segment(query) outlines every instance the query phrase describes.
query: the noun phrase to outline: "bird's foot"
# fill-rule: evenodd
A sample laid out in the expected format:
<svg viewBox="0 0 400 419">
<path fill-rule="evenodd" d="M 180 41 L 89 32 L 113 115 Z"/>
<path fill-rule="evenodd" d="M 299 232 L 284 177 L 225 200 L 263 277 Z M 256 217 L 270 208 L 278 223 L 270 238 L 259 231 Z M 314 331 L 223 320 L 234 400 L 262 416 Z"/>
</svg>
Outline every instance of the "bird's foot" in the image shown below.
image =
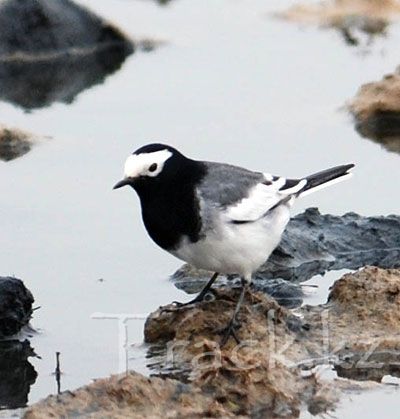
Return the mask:
<svg viewBox="0 0 400 419">
<path fill-rule="evenodd" d="M 178 310 L 182 308 L 188 307 L 193 305 L 204 300 L 205 299 L 201 298 L 196 297 L 188 302 L 184 303 L 176 301 L 174 301 L 170 304 L 168 306 L 162 307 L 161 308 L 162 311 L 165 312 L 173 312 Z"/>
<path fill-rule="evenodd" d="M 175 305 L 178 308 L 180 308 L 195 304 L 203 301 L 208 300 L 208 298 L 209 294 L 213 294 L 213 295 L 215 298 L 213 290 L 208 290 L 208 292 L 204 294 L 201 293 L 193 299 L 188 302 L 182 303 L 183 302 L 173 301 L 171 304 Z"/>
<path fill-rule="evenodd" d="M 240 343 L 240 339 L 238 337 L 236 332 L 241 326 L 234 317 L 229 322 L 227 326 L 221 330 L 217 331 L 219 332 L 217 333 L 222 335 L 221 346 L 222 347 L 226 344 L 230 337 L 234 337 L 233 338 L 236 342 L 238 345 Z"/>
<path fill-rule="evenodd" d="M 171 304 L 177 308 L 180 308 L 195 304 L 198 302 L 202 301 L 196 297 L 188 302 L 184 303 L 177 301 L 173 301 Z"/>
</svg>

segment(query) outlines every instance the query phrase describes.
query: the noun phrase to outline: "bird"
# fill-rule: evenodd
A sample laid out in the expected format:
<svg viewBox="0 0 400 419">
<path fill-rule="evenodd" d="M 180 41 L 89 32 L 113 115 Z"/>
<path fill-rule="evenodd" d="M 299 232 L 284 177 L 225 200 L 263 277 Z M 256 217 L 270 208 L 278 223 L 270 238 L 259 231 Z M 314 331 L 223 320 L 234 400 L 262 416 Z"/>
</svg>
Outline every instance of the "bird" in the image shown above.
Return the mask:
<svg viewBox="0 0 400 419">
<path fill-rule="evenodd" d="M 250 286 L 253 273 L 267 260 L 280 241 L 285 228 L 290 218 L 290 209 L 297 199 L 322 188 L 346 179 L 352 175 L 350 171 L 355 164 L 346 164 L 330 168 L 305 177 L 293 179 L 262 172 L 254 171 L 230 164 L 190 159 L 169 144 L 154 143 L 141 146 L 127 158 L 124 168 L 124 176 L 113 189 L 129 186 L 134 189 L 139 197 L 144 225 L 151 239 L 165 251 L 197 268 L 215 272 L 196 298 L 186 303 L 175 303 L 180 306 L 194 304 L 203 300 L 220 274 L 235 274 L 240 276 L 241 290 L 230 320 L 223 332 L 222 345 L 232 336 L 239 343 L 236 331 L 239 326 L 237 317 L 245 295 Z"/>
</svg>

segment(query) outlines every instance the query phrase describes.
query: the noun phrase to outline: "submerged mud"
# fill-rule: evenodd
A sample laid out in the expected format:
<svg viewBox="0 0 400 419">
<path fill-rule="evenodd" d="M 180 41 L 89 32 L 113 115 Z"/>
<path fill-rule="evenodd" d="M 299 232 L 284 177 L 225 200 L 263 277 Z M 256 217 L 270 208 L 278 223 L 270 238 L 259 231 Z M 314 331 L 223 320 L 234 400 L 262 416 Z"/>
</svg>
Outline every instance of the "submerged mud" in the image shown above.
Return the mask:
<svg viewBox="0 0 400 419">
<path fill-rule="evenodd" d="M 292 6 L 288 10 L 275 14 L 280 18 L 290 21 L 306 24 L 310 24 L 317 25 L 324 28 L 332 28 L 337 30 L 347 44 L 353 46 L 370 44 L 375 36 L 385 36 L 387 27 L 393 20 L 400 18 L 400 4 L 395 0 L 326 0 L 317 3 L 309 4 L 302 2 Z"/>
<path fill-rule="evenodd" d="M 393 268 L 400 267 L 400 216 L 395 215 L 371 217 L 364 217 L 354 213 L 348 213 L 342 216 L 335 216 L 327 214 L 320 214 L 317 208 L 309 208 L 303 213 L 296 216 L 291 219 L 283 235 L 280 245 L 254 275 L 254 289 L 262 291 L 272 296 L 282 304 L 291 307 L 300 305 L 302 294 L 300 289 L 294 285 L 285 281 L 303 282 L 319 274 L 323 274 L 327 271 L 345 269 L 356 269 L 368 265 L 372 265 L 384 268 Z M 209 272 L 184 265 L 172 277 L 177 287 L 189 293 L 198 292 L 212 274 Z M 230 280 L 234 280 L 235 276 L 227 276 L 219 283 L 224 285 Z"/>
<path fill-rule="evenodd" d="M 222 348 L 220 332 L 232 313 L 238 294 L 237 290 L 217 290 L 216 299 L 181 308 L 170 306 L 162 307 L 148 317 L 145 327 L 145 341 L 150 345 L 165 346 L 164 358 L 160 357 L 155 372 L 159 377 L 146 378 L 135 373 L 103 379 L 76 391 L 50 397 L 28 409 L 24 418 L 68 417 L 72 415 L 83 415 L 87 417 L 171 417 L 298 417 L 303 407 L 313 414 L 332 410 L 339 399 L 342 391 L 355 387 L 354 379 L 372 379 L 379 382 L 386 373 L 395 371 L 389 366 L 400 361 L 400 270 L 385 270 L 374 267 L 367 267 L 359 272 L 345 275 L 334 284 L 326 304 L 313 307 L 306 306 L 293 312 L 278 305 L 276 301 L 260 293 L 249 293 L 239 314 L 240 328 L 237 332 L 242 342 L 237 345 L 232 339 Z M 330 363 L 344 379 L 324 380 L 315 373 L 317 365 Z M 176 379 L 168 378 L 164 372 L 174 367 Z M 381 364 L 380 376 L 377 370 L 377 358 Z M 390 361 L 382 354 L 391 352 Z"/>
<path fill-rule="evenodd" d="M 106 76 L 119 68 L 127 56 L 134 51 L 134 44 L 115 27 L 93 13 L 69 0 L 32 0 L 20 1 L 6 0 L 0 3 L 0 99 L 22 107 L 27 110 L 47 106 L 54 102 L 70 103 L 83 90 L 102 82 Z"/>
<path fill-rule="evenodd" d="M 356 129 L 362 137 L 370 139 L 380 144 L 389 151 L 400 153 L 400 70 L 398 69 L 392 74 L 386 75 L 382 80 L 365 84 L 361 86 L 356 95 L 347 105 L 349 110 L 354 117 Z"/>
</svg>

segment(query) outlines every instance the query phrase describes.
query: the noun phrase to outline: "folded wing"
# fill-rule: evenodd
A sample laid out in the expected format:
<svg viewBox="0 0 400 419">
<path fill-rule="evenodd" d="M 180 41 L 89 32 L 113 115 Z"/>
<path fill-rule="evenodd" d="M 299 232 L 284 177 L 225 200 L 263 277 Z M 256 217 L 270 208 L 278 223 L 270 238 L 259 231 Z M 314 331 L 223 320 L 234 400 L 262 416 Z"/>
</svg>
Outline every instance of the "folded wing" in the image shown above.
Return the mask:
<svg viewBox="0 0 400 419">
<path fill-rule="evenodd" d="M 275 177 L 268 174 L 264 174 L 265 180 L 257 184 L 248 191 L 248 196 L 230 207 L 226 208 L 225 215 L 233 222 L 238 223 L 242 223 L 255 221 L 263 217 L 272 209 L 283 202 L 287 202 L 290 196 L 298 194 L 305 186 L 307 182 L 306 179 L 286 179 L 282 177 Z"/>
</svg>

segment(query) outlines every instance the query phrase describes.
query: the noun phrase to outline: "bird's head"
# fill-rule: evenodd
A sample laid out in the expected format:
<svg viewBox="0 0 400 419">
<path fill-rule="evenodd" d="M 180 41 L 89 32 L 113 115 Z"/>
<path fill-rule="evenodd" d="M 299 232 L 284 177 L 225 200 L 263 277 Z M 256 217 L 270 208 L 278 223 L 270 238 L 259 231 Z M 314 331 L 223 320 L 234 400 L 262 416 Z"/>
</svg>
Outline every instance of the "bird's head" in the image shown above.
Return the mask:
<svg viewBox="0 0 400 419">
<path fill-rule="evenodd" d="M 150 186 L 173 177 L 179 168 L 186 159 L 179 151 L 170 146 L 162 144 L 150 144 L 142 147 L 137 150 L 127 158 L 124 169 L 124 178 L 115 185 L 114 190 L 128 185 L 137 190 L 146 185 Z"/>
</svg>

